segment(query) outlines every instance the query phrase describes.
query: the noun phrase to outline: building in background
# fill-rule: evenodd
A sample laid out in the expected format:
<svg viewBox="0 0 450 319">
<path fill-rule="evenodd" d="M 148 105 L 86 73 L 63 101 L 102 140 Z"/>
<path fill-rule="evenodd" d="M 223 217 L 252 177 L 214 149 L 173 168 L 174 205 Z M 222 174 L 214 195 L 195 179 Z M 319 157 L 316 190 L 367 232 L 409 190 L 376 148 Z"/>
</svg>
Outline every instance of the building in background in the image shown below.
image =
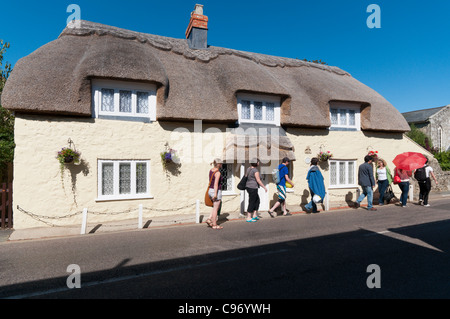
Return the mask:
<svg viewBox="0 0 450 319">
<path fill-rule="evenodd" d="M 450 150 L 450 105 L 445 106 L 402 113 L 409 125 L 413 125 L 431 138 L 431 141 L 434 147 L 441 151 L 445 151 Z"/>
</svg>

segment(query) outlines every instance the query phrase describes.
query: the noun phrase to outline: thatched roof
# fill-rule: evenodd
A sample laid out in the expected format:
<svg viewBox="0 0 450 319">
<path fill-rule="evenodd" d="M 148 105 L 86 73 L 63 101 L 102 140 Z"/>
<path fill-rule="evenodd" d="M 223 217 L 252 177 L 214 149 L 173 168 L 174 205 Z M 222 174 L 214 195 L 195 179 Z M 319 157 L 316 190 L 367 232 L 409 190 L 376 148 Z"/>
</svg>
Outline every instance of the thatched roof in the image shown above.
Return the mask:
<svg viewBox="0 0 450 319">
<path fill-rule="evenodd" d="M 329 101 L 344 101 L 362 103 L 361 125 L 363 130 L 408 131 L 409 127 L 401 114 L 378 93 L 361 83 L 339 68 L 291 59 L 210 46 L 204 50 L 190 50 L 185 39 L 177 39 L 135 32 L 81 20 L 81 28 L 66 28 L 58 38 L 18 61 L 3 90 L 2 105 L 7 108 L 19 112 L 53 113 L 82 116 L 91 116 L 91 78 L 102 78 L 148 82 L 157 84 L 157 120 L 190 120 L 201 119 L 205 121 L 235 123 L 238 118 L 236 93 L 249 92 L 281 96 L 281 124 L 285 126 L 330 127 Z"/>
</svg>

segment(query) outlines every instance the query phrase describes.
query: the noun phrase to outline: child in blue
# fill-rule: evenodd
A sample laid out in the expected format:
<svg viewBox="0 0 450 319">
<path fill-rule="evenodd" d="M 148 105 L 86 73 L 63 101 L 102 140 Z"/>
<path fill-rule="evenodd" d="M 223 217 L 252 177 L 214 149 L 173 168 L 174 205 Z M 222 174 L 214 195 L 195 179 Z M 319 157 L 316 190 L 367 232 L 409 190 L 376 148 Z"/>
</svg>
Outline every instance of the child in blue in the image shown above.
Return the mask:
<svg viewBox="0 0 450 319">
<path fill-rule="evenodd" d="M 282 159 L 282 163 L 278 167 L 280 181 L 277 185 L 278 201 L 274 205 L 268 212 L 273 219 L 274 215 L 274 211 L 277 207 L 281 205 L 283 212 L 283 216 L 287 216 L 292 215 L 286 211 L 286 182 L 290 183 L 293 188 L 294 184 L 288 175 L 289 171 L 288 167 L 290 160 L 286 157 Z"/>
</svg>

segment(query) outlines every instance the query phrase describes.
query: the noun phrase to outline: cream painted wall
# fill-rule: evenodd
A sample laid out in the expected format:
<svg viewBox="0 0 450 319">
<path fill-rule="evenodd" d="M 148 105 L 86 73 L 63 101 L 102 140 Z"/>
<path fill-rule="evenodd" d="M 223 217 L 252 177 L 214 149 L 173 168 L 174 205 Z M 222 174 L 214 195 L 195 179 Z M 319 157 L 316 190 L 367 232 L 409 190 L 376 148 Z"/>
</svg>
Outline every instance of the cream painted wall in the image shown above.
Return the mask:
<svg viewBox="0 0 450 319">
<path fill-rule="evenodd" d="M 203 200 L 208 181 L 208 173 L 213 158 L 219 156 L 224 146 L 226 125 L 204 125 L 199 129 L 198 123 L 146 123 L 99 119 L 64 117 L 49 117 L 17 114 L 15 125 L 15 138 L 16 144 L 14 168 L 14 221 L 16 229 L 47 226 L 81 225 L 83 207 L 89 210 L 89 223 L 96 223 L 137 218 L 139 204 L 144 205 L 144 220 L 156 215 L 184 214 L 195 220 L 195 199 Z M 305 177 L 310 164 L 305 163 L 305 157 L 313 157 L 320 151 L 320 147 L 333 153 L 335 158 L 346 159 L 357 159 L 359 166 L 369 149 L 378 150 L 380 155 L 393 167 L 392 160 L 396 154 L 406 151 L 423 151 L 414 143 L 400 134 L 382 133 L 349 132 L 290 128 L 286 131 L 295 148 L 297 160 L 293 165 L 293 176 L 296 186 L 293 193 L 288 194 L 288 206 L 292 211 L 301 210 L 300 204 L 310 201 Z M 97 159 L 151 160 L 151 199 L 104 201 L 97 201 Z M 74 142 L 76 149 L 81 152 L 82 164 L 67 166 L 62 179 L 56 155 L 61 148 L 67 146 L 69 137 Z M 166 142 L 179 151 L 182 163 L 179 171 L 165 172 L 161 164 L 160 155 Z M 329 190 L 331 206 L 347 206 L 346 198 L 355 201 L 356 188 Z M 224 196 L 223 213 L 240 211 L 240 192 L 235 188 L 235 195 Z M 275 186 L 272 182 L 268 189 L 272 205 L 275 200 Z M 235 165 L 234 187 L 239 183 L 239 165 Z M 326 166 L 321 166 L 327 186 L 330 180 Z M 211 209 L 201 204 L 201 215 L 209 215 Z M 312 154 L 304 154 L 307 147 L 311 148 Z M 395 192 L 399 192 L 398 186 L 394 186 Z M 183 133 L 172 133 L 179 130 Z"/>
</svg>

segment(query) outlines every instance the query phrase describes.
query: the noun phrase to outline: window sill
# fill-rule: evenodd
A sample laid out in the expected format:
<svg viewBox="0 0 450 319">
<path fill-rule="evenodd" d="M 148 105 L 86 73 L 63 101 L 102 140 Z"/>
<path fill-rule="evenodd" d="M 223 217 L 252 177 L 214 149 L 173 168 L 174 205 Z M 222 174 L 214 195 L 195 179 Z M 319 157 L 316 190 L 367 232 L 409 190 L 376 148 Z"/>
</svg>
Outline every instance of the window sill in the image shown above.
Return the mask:
<svg viewBox="0 0 450 319">
<path fill-rule="evenodd" d="M 361 130 L 355 127 L 330 127 L 329 130 L 332 131 L 359 131 Z"/>
<path fill-rule="evenodd" d="M 239 194 L 233 191 L 222 191 L 222 196 L 235 196 L 239 195 Z"/>
<path fill-rule="evenodd" d="M 328 189 L 357 189 L 360 187 L 357 185 L 345 185 L 341 186 L 329 186 Z"/>
<path fill-rule="evenodd" d="M 147 195 L 141 195 L 122 197 L 117 197 L 110 196 L 112 197 L 105 197 L 97 198 L 96 197 L 95 202 L 117 201 L 135 200 L 142 199 L 153 199 L 154 197 L 155 196 L 145 194 Z"/>
</svg>

